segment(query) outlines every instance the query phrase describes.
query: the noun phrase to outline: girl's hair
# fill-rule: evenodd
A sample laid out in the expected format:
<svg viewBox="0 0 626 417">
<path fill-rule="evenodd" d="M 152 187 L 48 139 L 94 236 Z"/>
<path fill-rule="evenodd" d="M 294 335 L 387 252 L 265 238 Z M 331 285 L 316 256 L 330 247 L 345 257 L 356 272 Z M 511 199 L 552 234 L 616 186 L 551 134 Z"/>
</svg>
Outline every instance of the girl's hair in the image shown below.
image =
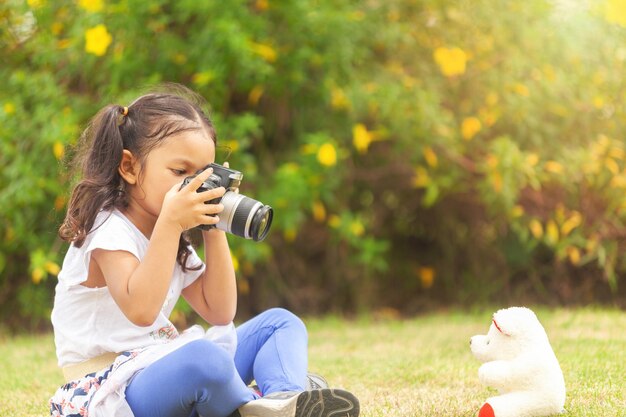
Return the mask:
<svg viewBox="0 0 626 417">
<path fill-rule="evenodd" d="M 202 109 L 204 102 L 201 97 L 181 85 L 170 84 L 165 86 L 165 92 L 155 92 L 141 96 L 127 107 L 109 105 L 102 109 L 91 121 L 81 136 L 79 150 L 75 163 L 76 169 L 82 171 L 82 177 L 73 190 L 64 221 L 59 230 L 60 237 L 78 247 L 82 246 L 87 236 L 92 231 L 96 217 L 101 210 L 121 209 L 128 206 L 128 198 L 125 192 L 125 183 L 118 171 L 124 149 L 129 150 L 138 160 L 143 168 L 148 153 L 169 137 L 184 131 L 204 129 L 216 144 L 217 138 L 213 123 Z M 196 268 L 188 268 L 185 264 L 190 253 L 189 242 L 185 234 L 181 234 L 177 257 L 177 261 L 183 269 L 199 269 L 201 265 Z"/>
</svg>

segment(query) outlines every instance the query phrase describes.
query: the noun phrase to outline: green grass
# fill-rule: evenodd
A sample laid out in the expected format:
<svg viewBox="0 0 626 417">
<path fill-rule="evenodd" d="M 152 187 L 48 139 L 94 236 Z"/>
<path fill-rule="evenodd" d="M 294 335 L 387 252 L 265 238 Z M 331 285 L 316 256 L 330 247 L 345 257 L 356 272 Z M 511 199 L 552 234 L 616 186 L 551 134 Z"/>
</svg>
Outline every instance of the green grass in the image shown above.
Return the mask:
<svg viewBox="0 0 626 417">
<path fill-rule="evenodd" d="M 494 393 L 479 384 L 477 377 L 478 362 L 471 355 L 468 342 L 471 335 L 486 333 L 492 311 L 466 313 L 457 311 L 436 313 L 408 320 L 379 320 L 364 318 L 348 321 L 332 317 L 305 320 L 310 332 L 310 370 L 324 375 L 334 386 L 347 388 L 361 399 L 363 417 L 461 416 L 474 417 L 483 400 Z M 588 309 L 568 310 L 564 309 L 550 310 L 540 308 L 535 310 L 547 331 L 564 373 L 568 392 L 566 404 L 567 416 L 613 417 L 626 416 L 626 312 Z M 55 362 L 53 340 L 51 334 L 0 339 L 0 416 L 47 416 L 47 398 L 63 380 Z"/>
</svg>

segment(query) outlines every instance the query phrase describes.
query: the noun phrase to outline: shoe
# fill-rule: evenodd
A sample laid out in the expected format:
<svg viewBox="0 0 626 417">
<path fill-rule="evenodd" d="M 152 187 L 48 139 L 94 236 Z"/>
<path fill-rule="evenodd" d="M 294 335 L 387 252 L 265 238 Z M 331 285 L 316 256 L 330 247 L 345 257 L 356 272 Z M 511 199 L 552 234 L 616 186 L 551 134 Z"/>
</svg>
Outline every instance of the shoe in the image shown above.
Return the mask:
<svg viewBox="0 0 626 417">
<path fill-rule="evenodd" d="M 319 390 L 329 388 L 329 385 L 325 378 L 320 375 L 312 373 L 307 373 L 307 378 L 305 388 L 306 391 Z"/>
<path fill-rule="evenodd" d="M 262 398 L 248 402 L 232 413 L 230 417 L 358 417 L 360 409 L 358 400 L 352 393 L 339 389 L 330 389 L 326 388 L 300 392 L 282 392 L 272 393 Z"/>
<path fill-rule="evenodd" d="M 329 385 L 326 379 L 320 375 L 312 373 L 307 373 L 306 378 L 305 386 L 305 390 L 308 391 L 324 389 L 329 388 Z M 256 394 L 263 396 L 257 384 L 250 387 Z"/>
</svg>

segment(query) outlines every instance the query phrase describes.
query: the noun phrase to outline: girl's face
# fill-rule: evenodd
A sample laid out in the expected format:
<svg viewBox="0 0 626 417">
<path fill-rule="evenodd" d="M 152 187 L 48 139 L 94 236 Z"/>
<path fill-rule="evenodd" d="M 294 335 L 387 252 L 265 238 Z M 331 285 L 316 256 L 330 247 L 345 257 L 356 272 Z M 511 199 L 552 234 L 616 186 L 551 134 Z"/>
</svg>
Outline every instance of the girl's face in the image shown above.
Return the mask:
<svg viewBox="0 0 626 417">
<path fill-rule="evenodd" d="M 180 184 L 184 178 L 193 174 L 215 160 L 215 144 L 204 129 L 182 131 L 164 140 L 161 145 L 150 151 L 140 172 L 137 184 L 129 190 L 131 194 L 130 205 L 136 204 L 141 208 L 140 212 L 152 217 L 153 222 L 159 216 L 165 195 L 175 184 Z"/>
</svg>

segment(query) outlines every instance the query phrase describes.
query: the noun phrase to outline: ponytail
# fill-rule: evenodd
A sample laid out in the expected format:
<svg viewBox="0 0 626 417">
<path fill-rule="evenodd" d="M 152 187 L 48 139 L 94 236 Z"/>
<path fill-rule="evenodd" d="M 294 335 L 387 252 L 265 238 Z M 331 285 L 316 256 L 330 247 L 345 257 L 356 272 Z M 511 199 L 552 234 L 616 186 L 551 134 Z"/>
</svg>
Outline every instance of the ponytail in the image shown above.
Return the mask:
<svg viewBox="0 0 626 417">
<path fill-rule="evenodd" d="M 128 110 L 120 106 L 110 105 L 101 110 L 94 118 L 81 137 L 81 145 L 82 151 L 77 161 L 82 173 L 82 180 L 75 186 L 70 199 L 65 219 L 59 230 L 59 234 L 62 239 L 73 242 L 77 247 L 82 246 L 87 235 L 92 228 L 99 211 L 114 208 L 124 208 L 127 204 L 124 191 L 124 183 L 118 171 L 119 166 L 125 146 L 121 131 L 122 126 L 128 117 Z"/>
</svg>

